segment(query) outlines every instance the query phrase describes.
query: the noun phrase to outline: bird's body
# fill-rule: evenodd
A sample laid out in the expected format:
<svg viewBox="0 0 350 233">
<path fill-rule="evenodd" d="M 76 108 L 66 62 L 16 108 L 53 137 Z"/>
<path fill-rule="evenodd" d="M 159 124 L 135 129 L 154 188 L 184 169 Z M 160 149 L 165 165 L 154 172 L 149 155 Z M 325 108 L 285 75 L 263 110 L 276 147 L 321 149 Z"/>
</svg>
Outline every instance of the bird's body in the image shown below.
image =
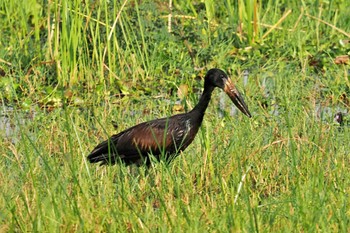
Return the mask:
<svg viewBox="0 0 350 233">
<path fill-rule="evenodd" d="M 190 117 L 184 113 L 167 118 L 163 118 L 150 121 L 139 124 L 112 136 L 109 140 L 103 142 L 94 149 L 89 156 L 89 162 L 98 162 L 114 164 L 119 159 L 126 164 L 141 164 L 145 162 L 149 165 L 148 157 L 150 153 L 160 160 L 162 155 L 169 158 L 172 155 L 187 148 L 187 147 L 193 140 L 200 126 L 192 123 L 196 121 L 196 116 Z M 118 156 L 113 156 L 109 157 L 109 154 L 116 154 L 117 152 Z"/>
<path fill-rule="evenodd" d="M 215 87 L 220 87 L 228 94 L 232 100 L 241 111 L 250 117 L 248 109 L 239 93 L 223 71 L 217 69 L 213 69 L 207 72 L 205 79 L 205 84 L 203 93 L 197 105 L 189 113 L 180 114 L 165 118 L 158 119 L 142 123 L 132 127 L 112 136 L 107 140 L 97 145 L 87 158 L 92 163 L 101 162 L 101 164 L 114 164 L 120 160 L 126 164 L 150 164 L 149 154 L 151 154 L 159 160 L 164 156 L 165 161 L 169 161 L 179 152 L 184 150 L 191 144 L 195 137 L 203 120 L 204 114 L 210 100 L 212 92 Z"/>
</svg>

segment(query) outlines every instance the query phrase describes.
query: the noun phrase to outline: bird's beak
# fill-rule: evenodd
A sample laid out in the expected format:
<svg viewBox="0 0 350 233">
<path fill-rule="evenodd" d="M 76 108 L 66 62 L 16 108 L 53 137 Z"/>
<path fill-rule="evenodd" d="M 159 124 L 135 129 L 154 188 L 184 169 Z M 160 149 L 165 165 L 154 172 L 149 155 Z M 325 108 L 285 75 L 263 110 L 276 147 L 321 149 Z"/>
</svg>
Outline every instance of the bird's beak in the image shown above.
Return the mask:
<svg viewBox="0 0 350 233">
<path fill-rule="evenodd" d="M 225 83 L 224 90 L 228 95 L 232 101 L 240 111 L 246 115 L 246 116 L 251 117 L 251 115 L 246 104 L 243 99 L 243 98 L 231 80 L 231 79 L 228 78 Z"/>
</svg>

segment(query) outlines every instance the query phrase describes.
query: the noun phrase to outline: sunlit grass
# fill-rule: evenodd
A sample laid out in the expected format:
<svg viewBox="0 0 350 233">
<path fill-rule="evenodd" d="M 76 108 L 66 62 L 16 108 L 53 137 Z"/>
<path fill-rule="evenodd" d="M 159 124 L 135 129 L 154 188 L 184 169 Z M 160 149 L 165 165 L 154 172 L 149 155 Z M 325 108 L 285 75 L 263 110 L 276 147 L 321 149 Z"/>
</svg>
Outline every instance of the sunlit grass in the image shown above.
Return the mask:
<svg viewBox="0 0 350 233">
<path fill-rule="evenodd" d="M 30 4 L 26 2 L 6 1 L 0 4 L 2 15 L 1 21 L 0 78 L 2 117 L 10 122 L 10 132 L 1 131 L 0 156 L 0 231 L 41 232 L 141 232 L 261 232 L 305 231 L 345 232 L 349 230 L 349 207 L 350 178 L 349 163 L 350 139 L 349 126 L 340 127 L 332 119 L 337 111 L 349 112 L 349 65 L 334 63 L 335 56 L 349 55 L 349 43 L 341 45 L 338 40 L 346 41 L 349 30 L 348 15 L 345 9 L 350 9 L 346 1 L 326 2 L 320 5 L 307 1 L 300 4 L 293 1 L 255 5 L 255 0 L 238 6 L 228 1 L 223 5 L 206 0 L 203 4 L 189 1 L 173 2 L 172 33 L 168 33 L 168 3 L 123 1 L 74 3 L 70 1 Z M 230 100 L 225 96 L 225 107 L 219 111 L 221 92 L 216 89 L 195 141 L 170 164 L 156 163 L 150 167 L 100 166 L 88 164 L 86 157 L 93 147 L 110 135 L 144 121 L 175 114 L 174 108 L 177 98 L 177 88 L 182 84 L 188 88 L 189 94 L 184 102 L 190 110 L 196 103 L 204 81 L 198 79 L 212 66 L 226 70 L 242 92 L 253 116 L 250 120 L 238 111 L 233 115 Z M 239 19 L 245 23 L 252 21 L 252 25 L 243 25 L 243 31 L 238 30 Z M 254 22 L 255 9 L 259 18 Z M 112 120 L 118 125 L 117 129 L 113 128 Z"/>
</svg>

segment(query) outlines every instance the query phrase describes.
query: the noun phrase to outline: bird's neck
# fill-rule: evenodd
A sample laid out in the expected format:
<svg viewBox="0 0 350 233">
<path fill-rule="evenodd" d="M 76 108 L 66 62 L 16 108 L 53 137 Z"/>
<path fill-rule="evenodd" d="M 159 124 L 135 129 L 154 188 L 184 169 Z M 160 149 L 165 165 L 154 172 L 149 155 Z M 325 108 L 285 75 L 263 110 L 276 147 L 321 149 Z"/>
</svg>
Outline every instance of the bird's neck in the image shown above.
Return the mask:
<svg viewBox="0 0 350 233">
<path fill-rule="evenodd" d="M 205 85 L 204 91 L 203 92 L 198 103 L 193 109 L 191 112 L 194 114 L 201 116 L 202 119 L 207 108 L 211 98 L 211 95 L 214 89 L 214 87 L 210 85 Z"/>
</svg>

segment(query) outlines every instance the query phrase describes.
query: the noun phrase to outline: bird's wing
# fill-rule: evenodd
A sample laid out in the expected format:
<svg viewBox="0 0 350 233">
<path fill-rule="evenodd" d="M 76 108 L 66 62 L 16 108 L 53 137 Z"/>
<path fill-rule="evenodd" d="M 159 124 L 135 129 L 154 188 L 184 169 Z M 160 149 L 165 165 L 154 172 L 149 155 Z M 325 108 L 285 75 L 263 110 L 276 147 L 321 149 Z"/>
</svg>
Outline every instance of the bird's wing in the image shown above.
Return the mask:
<svg viewBox="0 0 350 233">
<path fill-rule="evenodd" d="M 166 147 L 171 141 L 169 140 L 168 133 L 171 121 L 167 118 L 159 119 L 143 123 L 133 127 L 128 130 L 124 131 L 124 133 L 118 137 L 117 149 L 122 148 L 120 151 L 122 153 L 127 153 L 132 151 L 136 151 L 139 153 L 143 154 L 147 153 L 151 151 L 156 154 L 160 153 L 162 148 Z"/>
<path fill-rule="evenodd" d="M 192 125 L 191 120 L 185 116 L 184 118 L 185 114 L 181 114 L 168 118 L 164 118 L 151 121 L 141 124 L 129 129 L 123 136 L 119 138 L 118 144 L 124 144 L 133 145 L 132 148 L 136 147 L 140 152 L 145 153 L 152 151 L 154 155 L 160 154 L 164 150 L 171 154 L 184 149 L 192 142 L 198 130 L 199 126 Z M 134 143 L 130 143 L 131 140 Z"/>
<path fill-rule="evenodd" d="M 126 162 L 131 162 L 137 160 L 151 152 L 155 155 L 159 155 L 162 151 L 162 149 L 167 147 L 172 141 L 172 137 L 168 135 L 168 130 L 172 121 L 168 118 L 153 120 L 154 121 L 145 122 L 130 128 L 110 137 L 110 139 L 101 143 L 95 147 L 88 157 L 90 162 L 94 162 L 105 161 L 115 163 L 118 158 Z"/>
</svg>

